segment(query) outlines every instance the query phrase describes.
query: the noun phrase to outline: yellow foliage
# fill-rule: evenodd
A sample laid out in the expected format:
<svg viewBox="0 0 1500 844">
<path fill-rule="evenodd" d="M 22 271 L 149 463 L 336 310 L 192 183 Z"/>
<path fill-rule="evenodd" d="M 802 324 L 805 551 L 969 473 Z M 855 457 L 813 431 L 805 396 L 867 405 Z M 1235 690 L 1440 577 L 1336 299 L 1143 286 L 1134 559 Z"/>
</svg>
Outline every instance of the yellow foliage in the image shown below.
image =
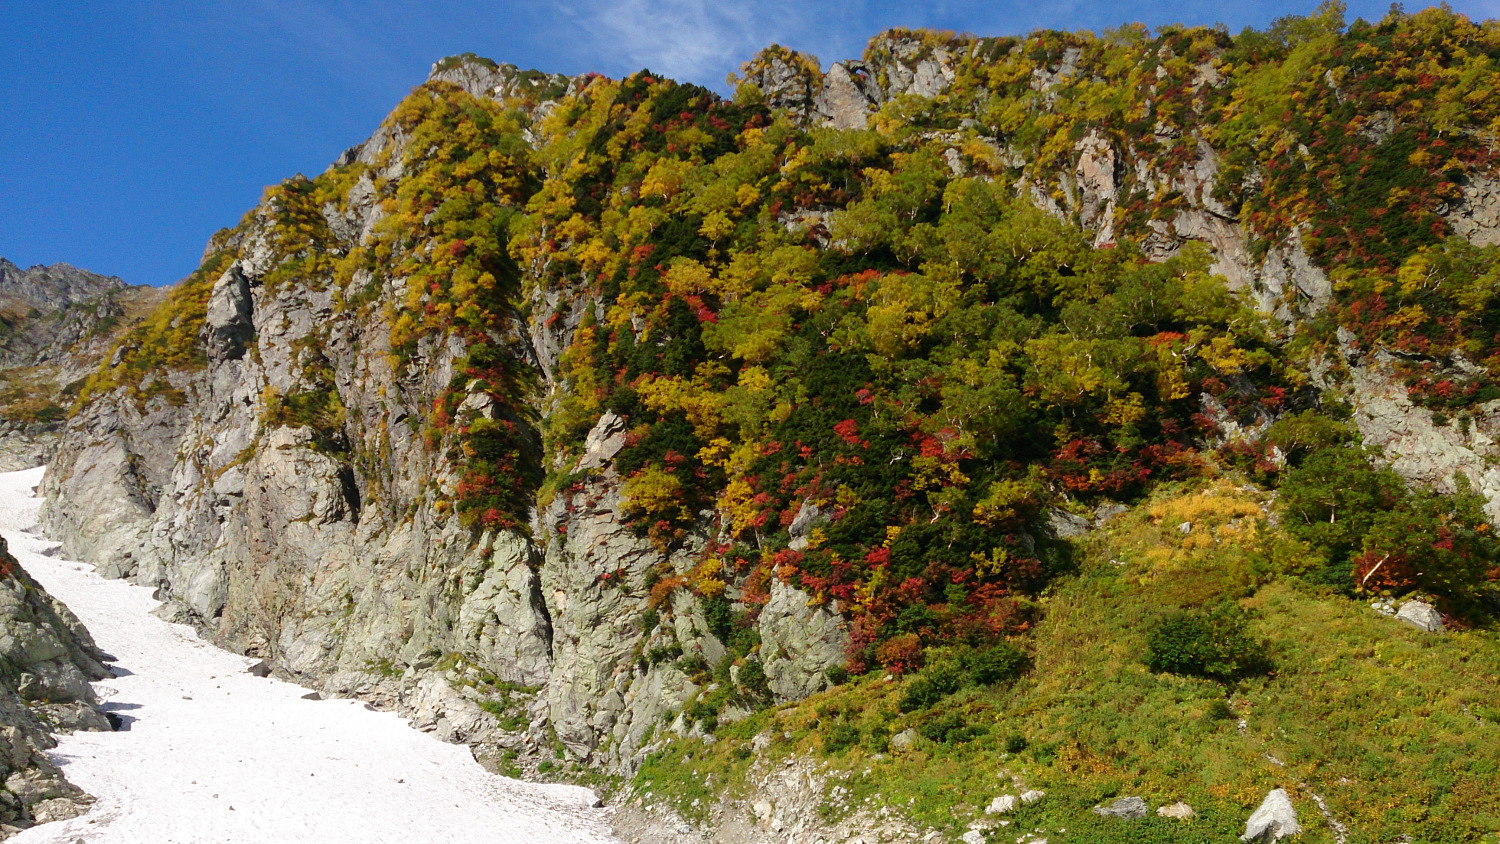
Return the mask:
<svg viewBox="0 0 1500 844">
<path fill-rule="evenodd" d="M 681 521 L 690 516 L 682 506 L 683 492 L 680 481 L 673 474 L 652 465 L 625 480 L 622 489 L 623 506 L 627 512 L 653 520 Z"/>
<path fill-rule="evenodd" d="M 912 459 L 913 472 L 912 487 L 917 490 L 924 490 L 966 485 L 970 479 L 960 470 L 955 462 L 947 462 L 935 456 L 918 455 Z"/>
<path fill-rule="evenodd" d="M 884 277 L 873 295 L 867 315 L 869 337 L 876 351 L 888 357 L 894 357 L 917 344 L 927 335 L 932 323 L 946 315 L 957 302 L 960 294 L 959 280 L 953 272 L 940 272 L 933 275 L 893 275 Z M 924 265 L 923 270 L 939 269 L 932 265 Z"/>
<path fill-rule="evenodd" d="M 739 207 L 743 209 L 753 204 L 759 200 L 761 195 L 759 190 L 750 184 L 741 184 L 736 190 L 736 202 Z"/>
<path fill-rule="evenodd" d="M 712 289 L 712 272 L 699 262 L 690 258 L 679 257 L 672 260 L 663 276 L 663 281 L 673 296 L 684 297 L 701 294 Z"/>
<path fill-rule="evenodd" d="M 716 242 L 726 237 L 734 231 L 735 226 L 733 221 L 727 214 L 722 211 L 715 210 L 705 215 L 700 228 L 699 233 L 710 240 Z"/>
<path fill-rule="evenodd" d="M 1107 424 L 1118 426 L 1132 425 L 1144 418 L 1146 414 L 1143 396 L 1135 391 L 1123 396 L 1116 396 L 1105 402 L 1103 421 Z"/>
<path fill-rule="evenodd" d="M 1052 334 L 1027 341 L 1026 352 L 1039 373 L 1033 388 L 1044 402 L 1055 407 L 1077 404 L 1115 384 L 1111 375 L 1094 362 L 1090 343 L 1066 335 Z"/>
<path fill-rule="evenodd" d="M 668 198 L 672 197 L 682 190 L 692 166 L 689 162 L 673 158 L 661 158 L 653 165 L 642 182 L 640 189 L 640 197 L 645 198 L 658 196 Z"/>
<path fill-rule="evenodd" d="M 973 509 L 972 516 L 976 522 L 990 528 L 1014 527 L 1033 516 L 1041 507 L 1043 490 L 1035 480 L 1002 480 L 991 484 L 985 497 L 979 501 Z"/>
<path fill-rule="evenodd" d="M 1239 374 L 1246 366 L 1248 359 L 1245 351 L 1237 346 L 1231 336 L 1219 334 L 1199 349 L 1199 356 L 1216 371 L 1225 375 Z"/>
<path fill-rule="evenodd" d="M 702 448 L 697 453 L 697 459 L 706 465 L 723 467 L 728 464 L 731 448 L 730 441 L 723 437 L 714 437 Z"/>
<path fill-rule="evenodd" d="M 721 364 L 710 362 L 700 365 L 694 379 L 689 380 L 678 377 L 645 377 L 636 389 L 642 403 L 650 409 L 662 414 L 678 411 L 682 412 L 693 426 L 695 434 L 706 441 L 713 439 L 722 421 L 722 408 L 725 400 L 723 392 L 712 386 L 712 380 L 726 373 Z"/>
<path fill-rule="evenodd" d="M 752 528 L 759 511 L 752 502 L 756 494 L 753 486 L 743 477 L 734 477 L 727 484 L 719 500 L 719 506 L 728 518 L 733 532 L 737 536 Z"/>
<path fill-rule="evenodd" d="M 1005 573 L 1010 557 L 1008 551 L 999 547 L 994 547 L 988 554 L 974 553 L 970 555 L 975 564 L 976 573 L 981 577 Z"/>
<path fill-rule="evenodd" d="M 1163 401 L 1176 401 L 1187 397 L 1190 393 L 1189 385 L 1183 371 L 1183 367 L 1176 351 L 1169 345 L 1157 346 L 1156 352 L 1158 361 L 1156 383 L 1159 395 Z"/>
<path fill-rule="evenodd" d="M 723 562 L 719 557 L 709 556 L 695 567 L 692 574 L 692 586 L 695 591 L 706 597 L 714 597 L 720 595 L 725 591 L 726 585 L 721 577 L 723 573 Z"/>
<path fill-rule="evenodd" d="M 740 373 L 737 381 L 738 385 L 752 392 L 760 392 L 769 388 L 773 383 L 769 373 L 761 366 L 751 366 L 746 368 Z"/>
<path fill-rule="evenodd" d="M 1429 317 L 1424 308 L 1419 303 L 1401 308 L 1389 318 L 1389 324 L 1404 330 L 1411 331 L 1419 329 L 1428 322 Z"/>
</svg>

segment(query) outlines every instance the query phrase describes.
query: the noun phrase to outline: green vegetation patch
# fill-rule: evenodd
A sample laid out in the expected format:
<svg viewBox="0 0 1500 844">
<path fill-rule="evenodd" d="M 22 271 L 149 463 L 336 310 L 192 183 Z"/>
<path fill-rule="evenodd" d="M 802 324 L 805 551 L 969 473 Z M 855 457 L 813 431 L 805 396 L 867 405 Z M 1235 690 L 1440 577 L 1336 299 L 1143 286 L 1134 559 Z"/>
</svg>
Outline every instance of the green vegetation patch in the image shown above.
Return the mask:
<svg viewBox="0 0 1500 844">
<path fill-rule="evenodd" d="M 1422 842 L 1477 840 L 1500 829 L 1490 784 L 1500 767 L 1500 724 L 1486 717 L 1500 673 L 1500 639 L 1489 629 L 1427 635 L 1322 589 L 1299 573 L 1309 570 L 1309 548 L 1267 522 L 1264 499 L 1224 480 L 1166 489 L 1082 542 L 1079 572 L 1056 581 L 1041 602 L 1044 616 L 1029 639 L 1030 670 L 993 686 L 968 686 L 908 703 L 932 676 L 927 670 L 897 680 L 871 675 L 718 731 L 714 745 L 677 739 L 644 769 L 634 785 L 673 800 L 706 804 L 712 794 L 691 791 L 711 771 L 733 793 L 749 768 L 795 755 L 815 758 L 851 796 L 850 807 L 896 808 L 920 823 L 959 834 L 1001 793 L 1018 793 L 1012 775 L 1048 796 L 1010 816 L 1016 829 L 1041 828 L 1050 839 L 1086 841 L 1221 841 L 1242 833 L 1244 821 L 1272 787 L 1288 788 L 1311 841 L 1332 841 L 1311 795 L 1319 794 L 1358 841 L 1386 841 L 1405 833 Z M 1185 617 L 1256 643 L 1271 663 L 1268 671 L 1157 672 L 1148 665 L 1156 630 Z M 1198 818 L 1182 822 L 1153 816 L 1136 824 L 1091 814 L 1090 807 L 1126 795 L 1142 795 L 1153 808 L 1182 799 L 1193 806 Z M 747 744 L 756 733 L 770 742 L 758 755 Z"/>
</svg>

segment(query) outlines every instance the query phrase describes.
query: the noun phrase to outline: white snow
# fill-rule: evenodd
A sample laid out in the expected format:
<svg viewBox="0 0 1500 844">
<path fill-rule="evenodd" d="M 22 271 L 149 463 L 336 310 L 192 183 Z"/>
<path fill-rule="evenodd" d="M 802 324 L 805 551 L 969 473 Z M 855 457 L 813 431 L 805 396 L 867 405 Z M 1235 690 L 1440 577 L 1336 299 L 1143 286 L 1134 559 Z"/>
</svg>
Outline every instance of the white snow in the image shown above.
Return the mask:
<svg viewBox="0 0 1500 844">
<path fill-rule="evenodd" d="M 33 534 L 41 501 L 32 497 L 43 469 L 0 474 L 0 529 L 22 566 L 80 617 L 103 650 L 118 658 L 115 679 L 94 684 L 107 709 L 129 719 L 127 730 L 110 733 L 83 732 L 62 736 L 52 756 L 71 781 L 99 799 L 85 816 L 30 829 L 12 839 L 15 844 L 119 842 L 123 844 L 207 844 L 211 842 L 358 844 L 610 842 L 607 810 L 591 808 L 594 793 L 582 788 L 529 784 L 487 773 L 462 746 L 447 744 L 413 729 L 395 714 L 374 712 L 353 700 L 303 701 L 306 688 L 245 673 L 252 661 L 205 643 L 187 626 L 169 624 L 147 613 L 158 605 L 147 588 L 99 577 L 90 566 L 42 555 L 58 546 Z"/>
</svg>

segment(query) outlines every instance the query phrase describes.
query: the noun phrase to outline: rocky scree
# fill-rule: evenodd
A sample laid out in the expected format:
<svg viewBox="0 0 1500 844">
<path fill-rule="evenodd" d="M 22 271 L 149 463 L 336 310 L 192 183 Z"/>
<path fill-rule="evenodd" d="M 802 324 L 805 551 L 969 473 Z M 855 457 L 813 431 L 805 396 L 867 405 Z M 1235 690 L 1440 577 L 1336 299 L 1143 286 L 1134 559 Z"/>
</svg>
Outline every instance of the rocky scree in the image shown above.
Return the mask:
<svg viewBox="0 0 1500 844">
<path fill-rule="evenodd" d="M 55 746 L 53 732 L 81 730 L 107 731 L 112 728 L 89 683 L 113 676 L 103 663 L 108 657 L 97 649 L 87 631 L 65 606 L 48 595 L 19 565 L 0 538 L 0 778 L 0 838 L 6 838 L 32 825 L 74 817 L 85 812 L 94 799 L 67 781 L 60 769 L 47 758 L 46 751 Z"/>
</svg>

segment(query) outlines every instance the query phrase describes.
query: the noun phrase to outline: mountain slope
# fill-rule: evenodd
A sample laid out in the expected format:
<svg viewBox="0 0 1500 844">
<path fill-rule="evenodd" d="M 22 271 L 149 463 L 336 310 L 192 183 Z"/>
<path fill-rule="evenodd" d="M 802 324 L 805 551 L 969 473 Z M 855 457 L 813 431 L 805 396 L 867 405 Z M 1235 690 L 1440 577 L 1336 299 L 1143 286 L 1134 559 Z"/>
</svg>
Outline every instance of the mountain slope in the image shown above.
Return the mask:
<svg viewBox="0 0 1500 844">
<path fill-rule="evenodd" d="M 747 64 L 733 101 L 643 72 L 622 80 L 546 76 L 468 56 L 442 61 L 371 137 L 318 177 L 287 180 L 209 246 L 204 262 L 85 384 L 46 484 L 46 525 L 73 556 L 155 587 L 218 641 L 334 691 L 395 704 L 498 767 L 647 776 L 690 742 L 766 725 L 770 706 L 900 678 L 916 721 L 939 719 L 961 685 L 1004 690 L 1049 677 L 1048 637 L 1067 628 L 1061 592 L 1089 582 L 1088 546 L 1072 540 L 1169 483 L 1255 482 L 1278 491 L 1276 544 L 1245 551 L 1257 576 L 1170 589 L 1141 623 L 1219 624 L 1299 587 L 1349 612 L 1351 594 L 1424 598 L 1465 631 L 1493 617 L 1499 475 L 1492 471 L 1495 247 L 1493 93 L 1500 34 L 1441 9 L 1345 26 L 1336 6 L 1261 33 L 1175 28 L 988 39 L 896 30 L 873 40 L 861 61 L 832 65 L 774 47 Z M 1325 794 L 1342 818 L 1373 793 L 1454 819 L 1450 792 L 1405 792 L 1383 785 L 1351 797 Z M 1116 771 L 1117 781 L 1076 777 L 1082 802 L 1152 779 Z M 1209 658 L 1204 690 L 1260 677 Z M 1056 754 L 1043 696 L 1021 710 Z M 1224 818 L 1257 802 L 1246 790 L 1212 793 Z M 1407 488 L 1384 464 L 1441 492 Z M 1459 632 L 1491 656 L 1488 633 Z"/>
</svg>

